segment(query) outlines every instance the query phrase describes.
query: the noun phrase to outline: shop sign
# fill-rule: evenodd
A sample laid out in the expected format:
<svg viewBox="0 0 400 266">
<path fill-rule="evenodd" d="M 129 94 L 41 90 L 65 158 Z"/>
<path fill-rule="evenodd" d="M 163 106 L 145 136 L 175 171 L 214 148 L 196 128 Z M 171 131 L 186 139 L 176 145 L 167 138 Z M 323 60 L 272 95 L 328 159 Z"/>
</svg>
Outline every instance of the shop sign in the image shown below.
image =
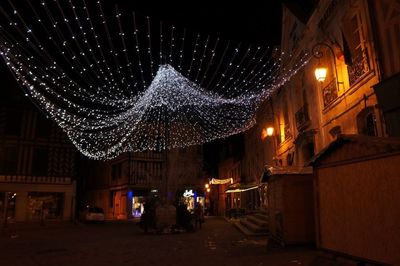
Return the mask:
<svg viewBox="0 0 400 266">
<path fill-rule="evenodd" d="M 193 197 L 194 195 L 193 190 L 191 189 L 189 190 L 185 190 L 183 194 L 184 197 Z"/>
</svg>

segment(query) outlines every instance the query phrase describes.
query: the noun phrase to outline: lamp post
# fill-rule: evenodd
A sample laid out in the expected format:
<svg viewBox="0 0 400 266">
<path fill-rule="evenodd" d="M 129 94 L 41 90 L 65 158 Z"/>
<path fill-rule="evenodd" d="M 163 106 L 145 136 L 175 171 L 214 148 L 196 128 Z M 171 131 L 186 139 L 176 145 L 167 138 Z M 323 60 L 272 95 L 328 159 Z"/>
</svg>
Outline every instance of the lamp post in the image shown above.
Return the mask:
<svg viewBox="0 0 400 266">
<path fill-rule="evenodd" d="M 206 183 L 204 187 L 205 187 L 204 196 L 204 212 L 206 215 L 206 210 L 208 214 L 210 206 L 208 206 L 209 204 L 207 204 L 207 199 L 210 204 L 210 196 L 211 195 L 207 195 L 210 193 L 211 189 L 208 183 Z"/>
<path fill-rule="evenodd" d="M 326 47 L 331 54 L 333 58 L 334 68 L 334 77 L 336 81 L 337 86 L 337 90 L 339 90 L 339 84 L 343 84 L 343 82 L 339 82 L 338 79 L 337 65 L 336 64 L 335 54 L 331 46 L 323 42 L 315 44 L 312 48 L 312 54 L 315 58 L 320 59 L 324 56 L 324 54 L 321 50 L 321 47 Z M 326 80 L 328 70 L 327 67 L 324 67 L 319 64 L 314 73 L 317 80 L 318 81 L 322 83 Z"/>
</svg>

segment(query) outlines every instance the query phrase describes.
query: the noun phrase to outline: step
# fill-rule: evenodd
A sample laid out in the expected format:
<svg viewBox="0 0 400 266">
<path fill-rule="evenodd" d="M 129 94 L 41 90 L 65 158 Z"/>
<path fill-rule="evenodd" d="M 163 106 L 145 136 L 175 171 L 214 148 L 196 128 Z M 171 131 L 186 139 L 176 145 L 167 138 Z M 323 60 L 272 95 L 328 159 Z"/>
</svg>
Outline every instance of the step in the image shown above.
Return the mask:
<svg viewBox="0 0 400 266">
<path fill-rule="evenodd" d="M 248 237 L 260 237 L 264 238 L 268 236 L 268 233 L 264 232 L 260 233 L 251 231 L 247 227 L 243 226 L 240 222 L 235 222 L 234 224 L 236 228 L 240 231 L 245 235 Z"/>
<path fill-rule="evenodd" d="M 257 216 L 249 215 L 250 216 L 246 216 L 247 220 L 248 220 L 252 223 L 257 225 L 261 227 L 268 228 L 268 220 L 266 219 L 261 219 Z"/>
<path fill-rule="evenodd" d="M 241 219 L 239 223 L 250 230 L 251 231 L 255 233 L 267 233 L 268 231 L 268 227 L 262 227 L 255 224 L 248 220 L 249 219 L 243 218 L 245 219 Z"/>
<path fill-rule="evenodd" d="M 269 220 L 269 216 L 268 213 L 264 212 L 258 212 L 260 213 L 256 213 L 252 215 L 262 220 L 268 221 Z"/>
</svg>

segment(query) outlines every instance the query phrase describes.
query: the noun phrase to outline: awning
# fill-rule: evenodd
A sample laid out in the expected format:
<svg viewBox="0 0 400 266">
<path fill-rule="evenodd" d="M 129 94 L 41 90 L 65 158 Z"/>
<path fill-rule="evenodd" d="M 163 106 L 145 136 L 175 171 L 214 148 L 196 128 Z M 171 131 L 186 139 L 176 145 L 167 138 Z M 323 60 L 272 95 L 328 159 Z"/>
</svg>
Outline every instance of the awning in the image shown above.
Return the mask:
<svg viewBox="0 0 400 266">
<path fill-rule="evenodd" d="M 312 167 L 307 167 L 287 166 L 282 167 L 280 166 L 272 166 L 266 165 L 265 168 L 266 169 L 263 173 L 261 179 L 264 184 L 263 180 L 267 181 L 268 183 L 269 178 L 275 175 L 294 174 L 313 174 Z"/>
<path fill-rule="evenodd" d="M 239 183 L 235 183 L 237 184 L 233 184 L 230 186 L 228 188 L 225 192 L 226 193 L 234 193 L 247 191 L 251 190 L 256 189 L 260 186 L 254 183 L 245 184 Z"/>
<path fill-rule="evenodd" d="M 233 181 L 233 178 L 221 179 L 212 178 L 210 182 L 212 184 L 224 184 L 231 183 L 232 185 Z"/>
</svg>

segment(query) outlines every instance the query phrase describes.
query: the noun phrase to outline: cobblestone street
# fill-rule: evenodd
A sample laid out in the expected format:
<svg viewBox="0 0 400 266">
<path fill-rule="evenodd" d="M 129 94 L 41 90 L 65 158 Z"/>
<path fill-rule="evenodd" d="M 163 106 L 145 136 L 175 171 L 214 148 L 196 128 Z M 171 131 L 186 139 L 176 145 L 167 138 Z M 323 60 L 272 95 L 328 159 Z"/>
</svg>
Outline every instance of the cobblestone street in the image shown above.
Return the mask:
<svg viewBox="0 0 400 266">
<path fill-rule="evenodd" d="M 18 265 L 28 266 L 33 265 L 128 265 L 308 265 L 316 256 L 316 251 L 305 248 L 295 248 L 267 250 L 265 240 L 253 240 L 247 239 L 231 224 L 220 218 L 208 217 L 202 229 L 192 233 L 155 235 L 151 234 L 145 235 L 136 223 L 128 222 L 109 222 L 102 224 L 48 224 L 44 226 L 36 225 L 12 225 L 1 235 L 0 242 L 1 265 L 13 266 Z"/>
</svg>

